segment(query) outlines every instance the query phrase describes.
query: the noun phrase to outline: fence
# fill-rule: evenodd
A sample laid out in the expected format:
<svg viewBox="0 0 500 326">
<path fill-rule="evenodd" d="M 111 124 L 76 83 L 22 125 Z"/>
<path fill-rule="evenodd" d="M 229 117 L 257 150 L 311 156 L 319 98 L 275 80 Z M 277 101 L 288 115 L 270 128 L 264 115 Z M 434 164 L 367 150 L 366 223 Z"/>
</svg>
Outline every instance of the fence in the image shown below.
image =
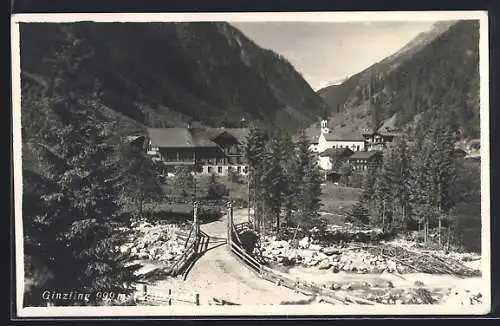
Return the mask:
<svg viewBox="0 0 500 326">
<path fill-rule="evenodd" d="M 247 222 L 236 224 L 233 223 L 233 210 L 230 202 L 228 205 L 228 242 L 231 253 L 240 261 L 256 273 L 261 278 L 271 282 L 279 286 L 283 286 L 293 290 L 296 292 L 315 297 L 322 297 L 322 301 L 333 304 L 340 304 L 347 305 L 351 304 L 378 305 L 378 303 L 350 295 L 344 291 L 339 290 L 335 291 L 310 283 L 301 281 L 297 279 L 293 279 L 289 276 L 281 272 L 271 269 L 260 262 L 243 248 L 239 233 L 244 230 L 251 229 L 251 223 Z"/>
<path fill-rule="evenodd" d="M 200 232 L 198 220 L 198 203 L 194 202 L 193 220 L 193 224 L 187 237 L 184 244 L 185 249 L 179 259 L 175 262 L 171 268 L 170 274 L 174 276 L 178 275 L 184 271 L 189 265 L 195 257 L 198 252 L 198 245 L 200 241 Z"/>
<path fill-rule="evenodd" d="M 142 292 L 136 295 L 135 302 L 150 305 L 172 305 L 173 303 L 177 303 L 195 305 L 200 305 L 200 294 L 196 293 L 188 298 L 181 296 L 183 295 L 174 296 L 171 289 L 168 290 L 168 296 L 159 293 L 149 292 L 146 285 L 143 285 Z"/>
</svg>

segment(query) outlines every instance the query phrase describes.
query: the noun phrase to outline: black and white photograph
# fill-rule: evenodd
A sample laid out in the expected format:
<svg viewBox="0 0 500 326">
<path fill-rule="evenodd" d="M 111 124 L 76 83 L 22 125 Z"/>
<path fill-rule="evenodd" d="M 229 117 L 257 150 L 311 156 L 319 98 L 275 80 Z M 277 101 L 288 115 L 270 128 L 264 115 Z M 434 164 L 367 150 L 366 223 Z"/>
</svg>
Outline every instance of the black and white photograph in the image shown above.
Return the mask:
<svg viewBox="0 0 500 326">
<path fill-rule="evenodd" d="M 489 164 L 488 13 L 477 11 L 411 12 L 227 13 L 151 14 L 17 14 L 12 19 L 13 140 L 14 156 L 16 313 L 20 317 L 74 317 L 282 315 L 364 315 L 487 314 L 490 310 Z"/>
</svg>

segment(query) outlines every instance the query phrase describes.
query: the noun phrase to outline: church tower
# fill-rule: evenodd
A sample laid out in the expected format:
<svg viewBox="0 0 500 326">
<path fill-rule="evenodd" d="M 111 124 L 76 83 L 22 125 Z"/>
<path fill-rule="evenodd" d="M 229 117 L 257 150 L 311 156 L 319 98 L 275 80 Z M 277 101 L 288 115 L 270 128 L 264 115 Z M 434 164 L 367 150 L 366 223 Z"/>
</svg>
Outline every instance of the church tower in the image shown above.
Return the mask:
<svg viewBox="0 0 500 326">
<path fill-rule="evenodd" d="M 324 134 L 328 134 L 330 131 L 328 127 L 328 121 L 325 119 L 324 118 L 321 122 L 321 133 Z"/>
<path fill-rule="evenodd" d="M 324 109 L 323 120 L 322 118 L 321 125 L 321 134 L 326 134 L 330 133 L 330 131 L 328 127 L 328 123 L 329 111 L 327 107 L 325 105 Z"/>
</svg>

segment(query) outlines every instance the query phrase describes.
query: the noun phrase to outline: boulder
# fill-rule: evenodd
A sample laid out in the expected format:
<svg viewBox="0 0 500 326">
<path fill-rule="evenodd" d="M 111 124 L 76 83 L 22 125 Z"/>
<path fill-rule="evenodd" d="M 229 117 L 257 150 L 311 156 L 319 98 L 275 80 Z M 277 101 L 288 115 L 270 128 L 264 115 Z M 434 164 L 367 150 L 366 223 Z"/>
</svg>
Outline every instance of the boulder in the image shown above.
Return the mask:
<svg viewBox="0 0 500 326">
<path fill-rule="evenodd" d="M 323 270 L 328 269 L 332 266 L 331 262 L 327 259 L 323 259 L 318 265 L 318 269 Z"/>
<path fill-rule="evenodd" d="M 127 245 L 121 245 L 119 249 L 121 253 L 128 255 L 129 255 L 131 251 L 129 246 Z"/>
<path fill-rule="evenodd" d="M 176 257 L 173 254 L 169 253 L 165 253 L 161 256 L 161 260 L 166 261 L 170 261 L 174 259 Z"/>
<path fill-rule="evenodd" d="M 345 291 L 349 291 L 353 289 L 353 288 L 352 284 L 345 284 L 341 286 L 341 289 Z"/>
<path fill-rule="evenodd" d="M 340 255 L 341 253 L 337 248 L 333 247 L 322 248 L 322 253 L 323 253 L 328 256 L 336 255 Z"/>
<path fill-rule="evenodd" d="M 309 248 L 310 242 L 309 236 L 308 238 L 307 236 L 298 241 L 299 248 L 305 249 Z"/>
<path fill-rule="evenodd" d="M 146 252 L 143 251 L 139 252 L 137 256 L 138 256 L 139 259 L 149 259 L 149 254 Z"/>
<path fill-rule="evenodd" d="M 337 290 L 341 289 L 341 288 L 340 284 L 336 283 L 332 283 L 330 286 L 330 289 L 333 290 Z"/>
<path fill-rule="evenodd" d="M 316 251 L 319 251 L 322 247 L 318 244 L 310 244 L 308 248 L 308 249 Z"/>
<path fill-rule="evenodd" d="M 273 247 L 276 248 L 287 248 L 288 246 L 288 242 L 283 240 L 279 241 L 276 241 L 273 243 Z"/>
</svg>

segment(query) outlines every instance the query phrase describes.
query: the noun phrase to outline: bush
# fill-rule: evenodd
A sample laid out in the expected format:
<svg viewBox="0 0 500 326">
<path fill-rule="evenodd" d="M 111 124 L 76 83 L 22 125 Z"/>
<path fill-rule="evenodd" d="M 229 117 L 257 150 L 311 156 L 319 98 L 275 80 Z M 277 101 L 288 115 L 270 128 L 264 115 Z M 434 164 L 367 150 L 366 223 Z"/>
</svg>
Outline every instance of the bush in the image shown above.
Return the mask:
<svg viewBox="0 0 500 326">
<path fill-rule="evenodd" d="M 219 182 L 218 182 L 217 178 L 215 174 L 212 174 L 207 188 L 207 198 L 210 199 L 220 199 L 228 195 L 228 190 L 225 185 Z"/>
<path fill-rule="evenodd" d="M 363 202 L 359 202 L 355 205 L 354 205 L 348 214 L 347 218 L 346 216 L 346 221 L 349 222 L 356 224 L 360 224 L 365 225 L 369 224 L 369 214 L 368 209 L 364 203 Z"/>
</svg>

